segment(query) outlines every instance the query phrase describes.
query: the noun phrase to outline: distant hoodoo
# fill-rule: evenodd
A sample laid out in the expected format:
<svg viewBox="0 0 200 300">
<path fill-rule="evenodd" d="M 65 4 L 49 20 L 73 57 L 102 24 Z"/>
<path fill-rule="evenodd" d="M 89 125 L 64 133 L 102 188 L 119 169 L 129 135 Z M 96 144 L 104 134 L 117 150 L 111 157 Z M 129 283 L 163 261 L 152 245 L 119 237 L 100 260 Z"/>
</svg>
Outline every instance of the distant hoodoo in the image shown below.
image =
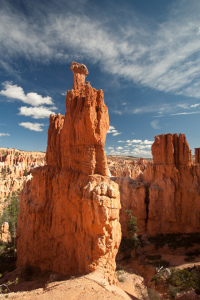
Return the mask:
<svg viewBox="0 0 200 300">
<path fill-rule="evenodd" d="M 191 151 L 187 142 L 186 138 L 184 134 L 161 134 L 163 135 L 159 135 L 155 136 L 155 141 L 152 146 L 152 152 L 153 160 L 154 164 L 165 164 L 178 166 L 185 165 L 190 166 L 192 163 L 192 158 Z"/>
</svg>

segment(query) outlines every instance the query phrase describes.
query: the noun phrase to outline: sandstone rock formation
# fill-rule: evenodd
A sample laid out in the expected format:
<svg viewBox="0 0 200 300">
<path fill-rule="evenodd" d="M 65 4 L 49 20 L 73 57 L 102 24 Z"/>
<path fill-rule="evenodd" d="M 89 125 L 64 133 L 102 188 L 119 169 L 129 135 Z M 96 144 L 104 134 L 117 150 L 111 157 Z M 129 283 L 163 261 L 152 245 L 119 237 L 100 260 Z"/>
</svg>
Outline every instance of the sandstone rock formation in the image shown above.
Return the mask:
<svg viewBox="0 0 200 300">
<path fill-rule="evenodd" d="M 144 170 L 138 169 L 135 177 L 130 173 L 116 172 L 117 178 L 112 179 L 119 184 L 121 201 L 122 208 L 120 212 L 120 217 L 123 236 L 127 236 L 126 229 L 126 221 L 127 217 L 124 211 L 127 209 L 132 209 L 133 215 L 138 218 L 138 222 L 139 234 L 147 233 L 153 235 L 161 233 L 165 234 L 170 233 L 185 233 L 198 232 L 200 228 L 200 167 L 198 157 L 199 149 L 196 150 L 196 164 L 192 164 L 190 149 L 184 134 L 164 134 L 155 137 L 155 141 L 152 147 L 153 163 L 145 165 Z M 116 171 L 120 168 L 115 166 L 114 170 Z M 120 165 L 123 165 L 123 161 L 120 161 Z M 111 167 L 111 173 L 114 171 Z"/>
<path fill-rule="evenodd" d="M 122 236 L 127 236 L 128 234 L 127 229 L 126 231 L 127 225 L 126 223 L 127 219 L 127 215 L 124 210 L 132 210 L 133 214 L 133 215 L 137 217 L 137 223 L 139 230 L 139 234 L 145 234 L 146 230 L 146 219 L 147 215 L 146 210 L 146 189 L 144 183 L 140 182 L 138 182 L 130 178 L 126 177 L 117 177 L 115 178 L 111 178 L 119 185 L 120 193 L 121 206 L 120 215 L 120 222 L 122 230 Z"/>
<path fill-rule="evenodd" d="M 5 242 L 6 243 L 11 241 L 10 231 L 9 230 L 9 226 L 8 222 L 4 222 L 1 227 L 0 230 L 0 240 L 1 242 Z"/>
<path fill-rule="evenodd" d="M 196 148 L 194 149 L 195 151 L 195 161 L 196 165 L 198 163 L 200 163 L 200 148 Z"/>
<path fill-rule="evenodd" d="M 47 159 L 47 166 L 35 169 L 32 173 L 33 177 L 26 185 L 21 193 L 20 206 L 20 211 L 18 219 L 17 236 L 18 266 L 24 266 L 28 264 L 42 268 L 40 269 L 71 275 L 78 275 L 97 270 L 103 274 L 111 282 L 115 282 L 115 259 L 121 238 L 121 232 L 119 220 L 120 199 L 118 185 L 105 176 L 108 172 L 104 148 L 106 134 L 109 127 L 108 110 L 104 103 L 104 98 L 102 90 L 98 91 L 90 86 L 89 82 L 85 82 L 85 77 L 88 72 L 84 65 L 72 62 L 71 66 L 74 76 L 73 90 L 67 92 L 66 101 L 67 110 L 65 116 L 50 116 L 50 124 L 48 134 Z"/>
<path fill-rule="evenodd" d="M 41 152 L 32 152 L 22 151 L 15 149 L 0 148 L 0 200 L 2 200 L 0 203 L 0 212 L 2 211 L 1 207 L 6 197 L 11 197 L 12 193 L 23 187 L 23 183 L 31 178 L 31 175 L 27 175 L 30 171 L 30 170 L 39 166 L 43 166 L 45 163 L 45 153 Z"/>
<path fill-rule="evenodd" d="M 89 82 L 84 83 L 85 81 L 85 77 L 88 73 L 87 69 L 84 65 L 75 63 L 73 62 L 71 66 L 74 76 L 74 82 L 73 89 L 67 92 L 66 103 L 66 111 L 65 118 L 58 114 L 58 116 L 51 115 L 50 120 L 50 124 L 48 136 L 47 159 L 47 164 L 49 165 L 62 167 L 89 175 L 95 174 L 108 175 L 108 171 L 107 162 L 104 150 L 104 145 L 109 125 L 108 110 L 104 102 L 104 98 L 103 91 L 92 88 Z M 56 148 L 54 145 L 56 142 Z"/>
<path fill-rule="evenodd" d="M 187 142 L 184 134 L 163 134 L 158 136 L 157 137 L 156 135 L 154 144 L 152 146 L 152 152 L 153 160 L 154 164 L 169 164 L 177 166 L 182 165 L 186 165 L 190 166 L 192 164 L 192 160 L 191 151 Z"/>
</svg>

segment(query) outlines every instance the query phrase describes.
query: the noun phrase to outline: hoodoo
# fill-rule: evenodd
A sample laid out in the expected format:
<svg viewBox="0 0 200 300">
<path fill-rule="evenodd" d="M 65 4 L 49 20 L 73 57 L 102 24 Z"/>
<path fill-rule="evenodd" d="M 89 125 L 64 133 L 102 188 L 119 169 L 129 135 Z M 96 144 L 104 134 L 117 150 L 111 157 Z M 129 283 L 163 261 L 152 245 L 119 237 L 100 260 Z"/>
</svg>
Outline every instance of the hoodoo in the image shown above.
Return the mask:
<svg viewBox="0 0 200 300">
<path fill-rule="evenodd" d="M 147 233 L 151 235 L 174 233 L 186 233 L 199 232 L 200 228 L 200 181 L 199 148 L 195 149 L 195 160 L 196 164 L 192 164 L 191 150 L 184 134 L 163 134 L 155 136 L 155 140 L 152 146 L 153 163 L 147 165 L 142 173 L 134 180 L 130 178 L 116 178 L 115 180 L 119 185 L 121 196 L 121 200 L 122 206 L 120 218 L 122 227 L 122 232 L 125 237 L 126 233 L 126 216 L 124 211 L 127 209 L 132 209 L 133 215 L 137 217 L 138 221 L 139 234 Z"/>
<path fill-rule="evenodd" d="M 184 134 L 161 134 L 163 135 L 158 135 L 155 137 L 155 141 L 152 146 L 152 152 L 153 160 L 154 164 L 173 165 L 177 166 L 182 165 L 189 166 L 192 164 L 192 160 L 191 151 L 187 142 L 186 138 Z"/>
<path fill-rule="evenodd" d="M 107 177 L 108 169 L 104 149 L 106 134 L 109 127 L 108 111 L 104 101 L 103 91 L 92 88 L 89 82 L 85 82 L 88 71 L 85 65 L 72 62 L 71 67 L 74 77 L 73 89 L 67 92 L 66 101 L 67 110 L 65 116 L 59 115 L 51 115 L 48 134 L 47 159 L 47 166 L 34 169 L 32 180 L 28 181 L 21 193 L 20 204 L 20 211 L 18 219 L 17 236 L 18 266 L 24 266 L 28 264 L 34 266 L 39 266 L 41 270 L 50 270 L 54 272 L 70 275 L 80 275 L 97 270 L 112 283 L 115 279 L 115 259 L 121 239 L 121 230 L 119 219 L 120 199 L 118 185 Z"/>
</svg>

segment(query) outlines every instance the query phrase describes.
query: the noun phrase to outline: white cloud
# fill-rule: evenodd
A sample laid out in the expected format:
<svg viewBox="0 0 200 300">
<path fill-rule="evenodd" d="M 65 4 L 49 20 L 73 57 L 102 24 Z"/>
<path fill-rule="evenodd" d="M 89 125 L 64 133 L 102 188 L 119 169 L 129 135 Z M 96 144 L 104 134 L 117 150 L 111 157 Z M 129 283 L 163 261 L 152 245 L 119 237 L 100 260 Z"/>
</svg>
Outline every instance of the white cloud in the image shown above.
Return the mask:
<svg viewBox="0 0 200 300">
<path fill-rule="evenodd" d="M 40 127 L 44 126 L 44 124 L 40 123 L 39 123 L 23 122 L 21 123 L 19 123 L 19 125 L 26 128 L 30 130 L 40 132 L 44 130 Z"/>
<path fill-rule="evenodd" d="M 200 111 L 197 111 L 193 112 L 184 112 L 180 113 L 170 114 L 172 116 L 181 115 L 185 115 L 198 114 L 200 113 Z"/>
<path fill-rule="evenodd" d="M 146 139 L 146 140 L 137 139 L 139 140 L 133 139 L 135 140 L 128 140 L 126 141 L 126 145 L 123 147 L 120 146 L 115 149 L 113 148 L 115 147 L 107 147 L 112 151 L 108 152 L 117 155 L 131 155 L 139 157 L 145 156 L 143 157 L 151 157 L 151 151 L 148 150 L 150 150 L 153 143 L 154 142 Z M 128 149 L 131 145 L 132 149 Z"/>
<path fill-rule="evenodd" d="M 137 140 L 135 139 L 130 142 L 135 143 L 141 143 L 143 141 L 141 140 Z"/>
<path fill-rule="evenodd" d="M 125 12 L 132 14 L 131 19 L 127 17 L 128 22 L 119 23 L 119 26 L 112 27 L 111 22 L 105 22 L 108 12 L 101 13 L 101 19 L 94 14 L 90 17 L 85 15 L 78 10 L 77 13 L 64 9 L 65 13 L 59 14 L 56 11 L 49 13 L 48 9 L 40 10 L 35 9 L 32 14 L 25 15 L 20 11 L 9 8 L 9 4 L 2 7 L 0 14 L 1 23 L 0 34 L 0 55 L 7 61 L 21 57 L 46 63 L 53 60 L 58 61 L 70 61 L 72 54 L 84 58 L 90 58 L 91 63 L 99 63 L 106 72 L 117 75 L 157 90 L 196 98 L 200 98 L 200 89 L 197 79 L 200 74 L 200 50 L 199 27 L 199 16 L 200 4 L 199 0 L 193 0 L 191 5 L 189 1 L 174 1 L 172 7 L 168 6 L 168 12 L 165 16 L 165 22 L 155 24 L 152 17 L 148 25 L 152 22 L 154 26 L 147 26 L 145 18 L 137 17 L 132 10 Z M 111 20 L 115 20 L 114 12 Z M 117 108 L 116 113 L 122 114 Z"/>
<path fill-rule="evenodd" d="M 198 104 L 191 105 L 190 108 L 195 108 L 199 106 L 200 104 L 200 103 L 196 103 Z"/>
<path fill-rule="evenodd" d="M 124 141 L 120 141 L 122 140 L 118 141 L 118 143 L 124 143 Z"/>
<path fill-rule="evenodd" d="M 180 103 L 182 104 L 177 104 L 177 108 L 178 107 L 185 109 L 189 109 L 190 108 L 188 104 L 189 103 Z"/>
<path fill-rule="evenodd" d="M 47 108 L 43 106 L 35 107 L 28 107 L 24 106 L 19 108 L 19 115 L 29 116 L 35 119 L 43 118 L 47 118 L 51 115 L 49 114 L 55 114 L 51 109 L 53 108 Z"/>
<path fill-rule="evenodd" d="M 111 132 L 116 129 L 115 128 L 114 126 L 109 126 L 109 129 L 107 133 L 113 133 Z"/>
<path fill-rule="evenodd" d="M 4 88 L 5 89 L 0 91 L 0 94 L 5 96 L 8 98 L 10 98 L 20 100 L 25 103 L 34 106 L 38 106 L 46 104 L 48 105 L 52 105 L 53 103 L 52 98 L 48 96 L 47 97 L 43 97 L 40 95 L 34 92 L 25 94 L 23 89 L 20 87 L 9 82 L 4 82 L 6 83 L 3 83 Z"/>
<path fill-rule="evenodd" d="M 0 133 L 0 136 L 10 136 L 10 134 L 6 133 Z"/>
<path fill-rule="evenodd" d="M 151 149 L 151 145 L 141 145 L 137 147 L 139 148 L 137 149 Z"/>
<path fill-rule="evenodd" d="M 122 111 L 120 110 L 113 109 L 112 112 L 119 115 L 122 115 Z"/>
<path fill-rule="evenodd" d="M 142 156 L 151 157 L 152 156 L 150 151 L 141 150 L 141 149 L 136 148 L 130 153 L 134 156 Z"/>
<path fill-rule="evenodd" d="M 151 145 L 155 142 L 154 141 L 144 140 L 142 143 L 142 144 Z"/>
<path fill-rule="evenodd" d="M 115 128 L 114 126 L 109 126 L 109 129 L 107 133 L 111 133 L 113 135 L 111 136 L 116 136 L 121 134 L 121 132 L 118 132 Z"/>
<path fill-rule="evenodd" d="M 156 129 L 160 129 L 160 128 L 159 124 L 158 126 L 159 120 L 154 120 L 149 124 L 153 127 L 152 128 Z"/>
</svg>

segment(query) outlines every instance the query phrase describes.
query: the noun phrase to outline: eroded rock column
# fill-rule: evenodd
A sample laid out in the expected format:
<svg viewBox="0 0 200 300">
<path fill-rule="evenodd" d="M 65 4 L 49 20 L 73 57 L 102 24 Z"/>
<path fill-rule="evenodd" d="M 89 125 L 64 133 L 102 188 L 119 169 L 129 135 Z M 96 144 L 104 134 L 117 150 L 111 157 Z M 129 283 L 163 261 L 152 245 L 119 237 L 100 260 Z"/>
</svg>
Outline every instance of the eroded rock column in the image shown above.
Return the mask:
<svg viewBox="0 0 200 300">
<path fill-rule="evenodd" d="M 26 185 L 21 193 L 20 204 L 20 211 L 18 219 L 17 236 L 18 266 L 32 265 L 38 266 L 43 270 L 50 270 L 54 272 L 71 275 L 80 275 L 97 270 L 111 283 L 115 282 L 115 259 L 121 239 L 121 229 L 119 221 L 120 198 L 118 185 L 107 177 L 108 172 L 106 156 L 104 150 L 104 145 L 107 131 L 109 127 L 108 109 L 104 103 L 103 91 L 92 88 L 89 82 L 85 82 L 85 76 L 89 73 L 84 65 L 73 62 L 71 66 L 74 76 L 73 90 L 67 92 L 66 101 L 67 110 L 65 116 L 57 115 L 51 115 L 48 135 L 47 158 L 47 166 L 39 168 L 33 171 L 33 177 Z"/>
</svg>

